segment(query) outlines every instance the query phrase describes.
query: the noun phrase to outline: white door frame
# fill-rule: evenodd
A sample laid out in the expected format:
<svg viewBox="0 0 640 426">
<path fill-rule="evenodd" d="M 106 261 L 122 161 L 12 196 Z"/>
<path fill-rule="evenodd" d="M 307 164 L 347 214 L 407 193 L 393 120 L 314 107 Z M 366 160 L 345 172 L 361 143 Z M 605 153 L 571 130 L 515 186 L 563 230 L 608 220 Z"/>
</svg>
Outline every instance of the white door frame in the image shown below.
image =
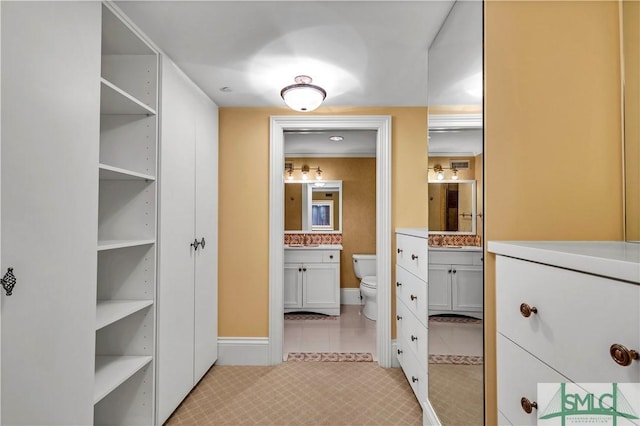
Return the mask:
<svg viewBox="0 0 640 426">
<path fill-rule="evenodd" d="M 379 365 L 386 368 L 392 367 L 391 317 L 391 244 L 392 240 L 391 215 L 391 116 L 346 116 L 272 116 L 270 122 L 270 188 L 269 221 L 270 230 L 269 239 L 269 356 L 271 365 L 277 365 L 283 361 L 284 306 L 283 300 L 284 226 L 284 130 L 360 129 L 361 130 L 377 130 L 376 147 L 376 242 L 378 288 L 377 289 L 378 314 L 376 323 L 377 353 Z"/>
</svg>

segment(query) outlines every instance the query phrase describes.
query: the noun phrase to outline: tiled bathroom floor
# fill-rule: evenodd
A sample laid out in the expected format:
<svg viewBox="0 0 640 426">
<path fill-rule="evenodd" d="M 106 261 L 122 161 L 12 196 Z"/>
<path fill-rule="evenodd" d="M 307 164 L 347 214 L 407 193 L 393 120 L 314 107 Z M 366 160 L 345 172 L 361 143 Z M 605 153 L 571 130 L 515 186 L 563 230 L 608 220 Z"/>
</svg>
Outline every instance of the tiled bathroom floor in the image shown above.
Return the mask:
<svg viewBox="0 0 640 426">
<path fill-rule="evenodd" d="M 364 352 L 373 354 L 373 359 L 377 361 L 376 346 L 376 322 L 368 319 L 360 314 L 360 306 L 354 305 L 341 305 L 341 316 L 335 320 L 284 320 L 284 343 L 283 352 L 285 361 L 289 352 Z M 483 328 L 482 323 L 474 324 L 429 321 L 429 354 L 460 355 L 483 356 Z"/>
<path fill-rule="evenodd" d="M 371 353 L 374 359 L 377 360 L 376 349 L 376 322 L 368 319 L 360 314 L 360 305 L 341 305 L 341 316 L 335 320 L 284 320 L 284 341 L 283 352 L 285 361 L 289 352 L 362 352 Z"/>
<path fill-rule="evenodd" d="M 473 324 L 467 323 L 456 323 L 429 321 L 429 341 L 428 350 L 430 354 L 451 355 L 458 355 L 483 356 L 483 327 L 482 323 Z"/>
</svg>

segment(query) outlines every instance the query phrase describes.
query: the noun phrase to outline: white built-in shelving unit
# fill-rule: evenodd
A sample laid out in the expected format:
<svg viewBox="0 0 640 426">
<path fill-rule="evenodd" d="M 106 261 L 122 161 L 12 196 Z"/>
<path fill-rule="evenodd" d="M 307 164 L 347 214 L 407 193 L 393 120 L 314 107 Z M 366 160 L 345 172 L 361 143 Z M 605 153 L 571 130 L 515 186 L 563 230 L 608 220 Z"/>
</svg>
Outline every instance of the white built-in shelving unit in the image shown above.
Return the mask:
<svg viewBox="0 0 640 426">
<path fill-rule="evenodd" d="M 100 151 L 98 168 L 99 182 L 99 201 L 97 254 L 98 262 L 97 285 L 94 407 L 94 424 L 154 424 L 154 370 L 156 282 L 157 150 L 158 53 L 143 40 L 108 3 L 102 7 L 102 25 Z"/>
</svg>

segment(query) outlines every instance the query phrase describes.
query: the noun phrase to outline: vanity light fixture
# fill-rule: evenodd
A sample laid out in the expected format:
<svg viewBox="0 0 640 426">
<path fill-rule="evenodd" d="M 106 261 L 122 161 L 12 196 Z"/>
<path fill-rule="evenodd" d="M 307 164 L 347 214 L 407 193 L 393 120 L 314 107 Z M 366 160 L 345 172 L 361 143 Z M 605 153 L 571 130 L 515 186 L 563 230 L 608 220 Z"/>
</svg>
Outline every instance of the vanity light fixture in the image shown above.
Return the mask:
<svg viewBox="0 0 640 426">
<path fill-rule="evenodd" d="M 437 181 L 438 180 L 443 180 L 444 178 L 444 172 L 442 167 L 440 164 L 436 164 L 433 168 L 433 169 L 436 174 Z"/>
<path fill-rule="evenodd" d="M 294 170 L 301 170 L 301 180 L 309 180 L 309 174 L 311 170 L 316 170 L 315 178 L 318 182 L 323 179 L 322 175 L 322 171 L 319 166 L 311 168 L 306 164 L 299 168 L 291 166 L 286 169 L 286 176 L 287 180 L 294 180 Z"/>
<path fill-rule="evenodd" d="M 314 110 L 320 106 L 326 97 L 326 91 L 322 88 L 316 85 L 311 84 L 312 78 L 305 75 L 301 75 L 294 77 L 295 84 L 284 87 L 281 91 L 281 96 L 287 105 L 293 110 L 303 112 L 309 112 Z"/>
<path fill-rule="evenodd" d="M 459 178 L 458 173 L 458 169 L 454 167 L 448 168 L 443 167 L 439 164 L 435 164 L 432 169 L 436 175 L 436 180 L 440 181 L 445 179 L 445 170 L 451 170 L 451 175 L 450 179 L 453 180 L 458 180 Z"/>
</svg>

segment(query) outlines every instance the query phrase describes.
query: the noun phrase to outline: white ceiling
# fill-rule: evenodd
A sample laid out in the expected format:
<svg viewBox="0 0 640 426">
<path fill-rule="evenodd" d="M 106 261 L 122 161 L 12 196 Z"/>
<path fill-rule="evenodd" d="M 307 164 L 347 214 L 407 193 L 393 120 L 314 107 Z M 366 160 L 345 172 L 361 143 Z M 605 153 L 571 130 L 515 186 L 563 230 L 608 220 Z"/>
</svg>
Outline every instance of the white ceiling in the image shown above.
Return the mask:
<svg viewBox="0 0 640 426">
<path fill-rule="evenodd" d="M 281 88 L 292 83 L 297 74 L 308 74 L 314 78 L 314 82 L 327 90 L 326 106 L 409 106 L 482 104 L 482 95 L 469 90 L 469 85 L 481 88 L 482 54 L 482 4 L 477 1 L 244 1 L 121 1 L 115 2 L 135 24 L 221 107 L 264 107 L 285 106 L 279 95 Z M 327 141 L 330 132 L 285 135 L 285 154 L 290 155 L 319 156 L 375 156 L 375 132 L 357 131 L 341 131 L 346 140 L 339 142 Z M 466 155 L 482 152 L 482 132 L 446 133 L 430 134 L 429 148 L 431 155 L 448 154 Z M 231 88 L 230 92 L 221 91 L 222 86 Z"/>
<path fill-rule="evenodd" d="M 428 148 L 429 156 L 475 156 L 483 152 L 483 130 L 481 129 L 456 129 L 445 131 L 429 131 L 429 143 Z"/>
<path fill-rule="evenodd" d="M 262 107 L 285 106 L 279 94 L 283 87 L 292 83 L 295 75 L 306 74 L 327 91 L 326 106 L 427 106 L 427 50 L 452 7 L 453 0 L 431 1 L 122 1 L 115 2 L 135 24 L 221 107 Z M 230 92 L 219 91 L 223 87 L 231 88 Z"/>
<path fill-rule="evenodd" d="M 285 132 L 284 139 L 284 148 L 285 156 L 292 157 L 376 157 L 376 147 L 377 131 L 373 130 L 343 130 L 334 131 L 330 130 L 324 131 L 296 132 Z M 328 138 L 334 135 L 343 136 L 343 141 L 332 141 Z"/>
</svg>

